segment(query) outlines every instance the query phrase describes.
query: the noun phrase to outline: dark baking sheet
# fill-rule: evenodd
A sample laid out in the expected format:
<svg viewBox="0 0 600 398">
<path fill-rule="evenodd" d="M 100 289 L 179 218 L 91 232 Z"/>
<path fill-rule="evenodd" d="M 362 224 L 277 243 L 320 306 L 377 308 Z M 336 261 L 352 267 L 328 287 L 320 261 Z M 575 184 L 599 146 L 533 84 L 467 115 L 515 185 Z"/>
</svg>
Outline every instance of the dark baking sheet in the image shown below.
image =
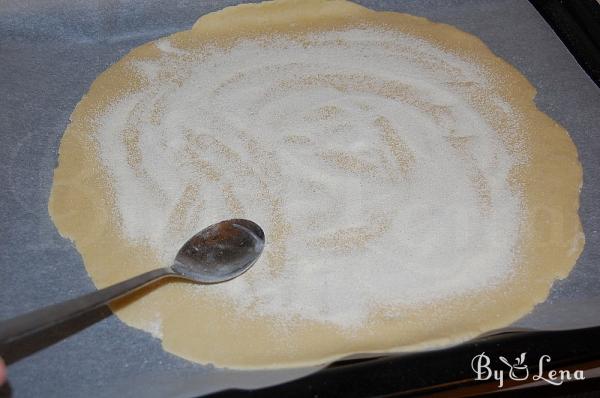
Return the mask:
<svg viewBox="0 0 600 398">
<path fill-rule="evenodd" d="M 94 288 L 72 244 L 59 236 L 47 212 L 47 202 L 60 139 L 72 110 L 97 75 L 135 46 L 174 32 L 189 28 L 200 15 L 235 4 L 239 1 L 213 1 L 105 0 L 91 1 L 57 0 L 36 1 L 0 0 L 0 155 L 3 161 L 0 178 L 0 320 L 89 291 Z M 520 0 L 429 0 L 413 1 L 373 0 L 358 2 L 371 8 L 406 12 L 454 25 L 481 38 L 495 53 L 517 67 L 539 91 L 535 101 L 541 109 L 567 128 L 578 148 L 585 171 L 580 213 L 586 235 L 586 248 L 569 278 L 556 283 L 548 300 L 516 324 L 536 328 L 564 328 L 600 325 L 600 176 L 600 91 L 583 71 L 553 32 L 530 4 Z M 102 319 L 91 327 L 10 366 L 10 388 L 16 397 L 45 396 L 54 397 L 105 396 L 190 396 L 232 385 L 254 387 L 304 373 L 272 372 L 257 373 L 229 372 L 192 363 L 164 352 L 159 341 L 148 334 L 126 326 L 115 317 L 99 311 L 86 321 Z M 59 334 L 47 338 L 58 339 L 69 333 Z"/>
</svg>

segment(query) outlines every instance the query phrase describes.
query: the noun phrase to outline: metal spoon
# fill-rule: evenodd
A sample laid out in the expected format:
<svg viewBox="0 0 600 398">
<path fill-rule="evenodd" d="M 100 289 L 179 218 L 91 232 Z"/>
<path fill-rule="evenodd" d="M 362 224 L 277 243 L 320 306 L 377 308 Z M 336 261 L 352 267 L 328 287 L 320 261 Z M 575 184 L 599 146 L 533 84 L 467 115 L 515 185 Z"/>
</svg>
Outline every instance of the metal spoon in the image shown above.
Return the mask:
<svg viewBox="0 0 600 398">
<path fill-rule="evenodd" d="M 213 284 L 230 280 L 244 273 L 255 263 L 262 252 L 265 241 L 264 231 L 252 221 L 241 219 L 232 219 L 209 226 L 192 237 L 184 244 L 176 255 L 174 263 L 169 267 L 153 270 L 103 289 L 57 304 L 42 308 L 0 323 L 0 347 L 32 334 L 62 323 L 132 292 L 159 279 L 166 277 L 178 277 L 202 284 Z"/>
</svg>

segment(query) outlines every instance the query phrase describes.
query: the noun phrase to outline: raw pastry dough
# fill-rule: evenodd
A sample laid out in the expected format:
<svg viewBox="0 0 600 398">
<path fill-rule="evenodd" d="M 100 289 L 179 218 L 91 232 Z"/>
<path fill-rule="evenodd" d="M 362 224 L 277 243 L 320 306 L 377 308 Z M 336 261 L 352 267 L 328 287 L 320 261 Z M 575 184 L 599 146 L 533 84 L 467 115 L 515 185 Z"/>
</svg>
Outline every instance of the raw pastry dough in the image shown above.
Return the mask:
<svg viewBox="0 0 600 398">
<path fill-rule="evenodd" d="M 208 45 L 228 49 L 239 39 L 262 40 L 266 37 L 288 37 L 311 44 L 306 34 L 368 28 L 387 29 L 417 38 L 470 61 L 496 79 L 493 84 L 497 94 L 519 112 L 518 133 L 528 160 L 511 170 L 512 184 L 520 188 L 525 212 L 519 247 L 519 261 L 511 276 L 472 294 L 457 294 L 449 298 L 407 308 L 401 319 L 378 312 L 349 332 L 338 325 L 306 320 L 289 327 L 266 315 L 236 312 L 233 303 L 202 294 L 203 287 L 179 281 L 162 282 L 114 305 L 115 314 L 129 325 L 149 331 L 160 337 L 166 350 L 193 361 L 237 368 L 281 367 L 321 363 L 353 353 L 397 351 L 436 347 L 460 342 L 492 329 L 506 326 L 531 310 L 535 304 L 545 299 L 554 280 L 566 277 L 580 254 L 584 240 L 577 211 L 582 174 L 575 147 L 564 129 L 537 109 L 533 101 L 535 89 L 517 70 L 496 56 L 478 39 L 451 26 L 404 14 L 373 11 L 349 2 L 312 0 L 304 1 L 284 0 L 228 8 L 202 17 L 191 29 L 136 48 L 99 76 L 76 108 L 61 143 L 59 164 L 55 172 L 49 207 L 50 214 L 62 235 L 73 239 L 95 284 L 100 288 L 164 264 L 151 246 L 130 241 L 124 237 L 113 194 L 112 177 L 102 163 L 96 136 L 97 118 L 114 103 L 153 84 L 136 65 L 170 56 L 186 58 L 186 54 L 200 54 Z M 354 163 L 351 158 L 333 158 L 344 167 L 368 170 L 369 165 Z M 271 230 L 266 239 L 276 240 L 281 231 Z M 167 71 L 155 78 L 178 80 Z M 497 127 L 504 121 L 492 119 L 487 122 Z M 502 137 L 509 148 L 512 137 Z M 290 136 L 289 140 L 303 141 L 302 137 Z M 242 216 L 253 218 L 252 209 Z M 378 123 L 385 132 L 385 119 Z M 143 212 L 144 202 L 138 203 Z"/>
</svg>

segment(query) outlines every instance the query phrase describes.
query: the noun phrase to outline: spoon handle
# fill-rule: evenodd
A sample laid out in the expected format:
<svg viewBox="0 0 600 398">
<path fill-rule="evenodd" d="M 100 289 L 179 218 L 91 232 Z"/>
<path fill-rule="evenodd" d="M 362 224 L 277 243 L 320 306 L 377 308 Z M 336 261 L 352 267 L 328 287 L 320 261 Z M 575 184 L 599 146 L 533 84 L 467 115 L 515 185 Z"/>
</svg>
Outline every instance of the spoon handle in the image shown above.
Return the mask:
<svg viewBox="0 0 600 398">
<path fill-rule="evenodd" d="M 170 267 L 153 270 L 116 284 L 85 295 L 27 313 L 0 323 L 0 347 L 11 343 L 34 333 L 39 332 L 62 323 L 108 303 L 163 277 L 176 275 Z"/>
</svg>

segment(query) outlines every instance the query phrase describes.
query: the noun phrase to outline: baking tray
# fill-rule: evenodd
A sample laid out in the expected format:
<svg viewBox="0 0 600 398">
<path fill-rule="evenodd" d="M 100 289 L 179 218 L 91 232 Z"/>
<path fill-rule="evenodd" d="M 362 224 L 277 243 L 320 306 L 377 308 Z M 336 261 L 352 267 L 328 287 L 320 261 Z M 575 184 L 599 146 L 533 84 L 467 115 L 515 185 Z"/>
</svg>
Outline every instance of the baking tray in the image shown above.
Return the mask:
<svg viewBox="0 0 600 398">
<path fill-rule="evenodd" d="M 47 202 L 60 139 L 72 110 L 96 76 L 134 47 L 146 42 L 190 27 L 199 16 L 240 2 L 234 1 L 181 0 L 166 3 L 158 0 L 109 0 L 87 1 L 63 0 L 1 0 L 0 8 L 0 155 L 3 159 L 0 179 L 0 319 L 5 319 L 33 309 L 90 291 L 94 288 L 73 245 L 59 236 L 47 212 Z M 547 24 L 530 4 L 521 0 L 437 0 L 405 1 L 365 0 L 356 2 L 374 9 L 405 12 L 454 25 L 481 38 L 495 53 L 519 69 L 538 90 L 536 105 L 570 131 L 585 171 L 580 213 L 586 237 L 586 247 L 569 278 L 555 284 L 548 300 L 513 326 L 543 329 L 562 329 L 600 325 L 600 172 L 600 91 L 580 67 Z M 10 391 L 16 397 L 194 396 L 229 387 L 253 388 L 295 378 L 314 370 L 255 372 L 231 372 L 192 363 L 162 351 L 159 341 L 146 333 L 126 326 L 104 308 L 68 327 L 31 342 L 9 355 Z M 24 359 L 20 355 L 65 338 Z M 85 325 L 94 323 L 91 327 L 74 334 Z"/>
</svg>

